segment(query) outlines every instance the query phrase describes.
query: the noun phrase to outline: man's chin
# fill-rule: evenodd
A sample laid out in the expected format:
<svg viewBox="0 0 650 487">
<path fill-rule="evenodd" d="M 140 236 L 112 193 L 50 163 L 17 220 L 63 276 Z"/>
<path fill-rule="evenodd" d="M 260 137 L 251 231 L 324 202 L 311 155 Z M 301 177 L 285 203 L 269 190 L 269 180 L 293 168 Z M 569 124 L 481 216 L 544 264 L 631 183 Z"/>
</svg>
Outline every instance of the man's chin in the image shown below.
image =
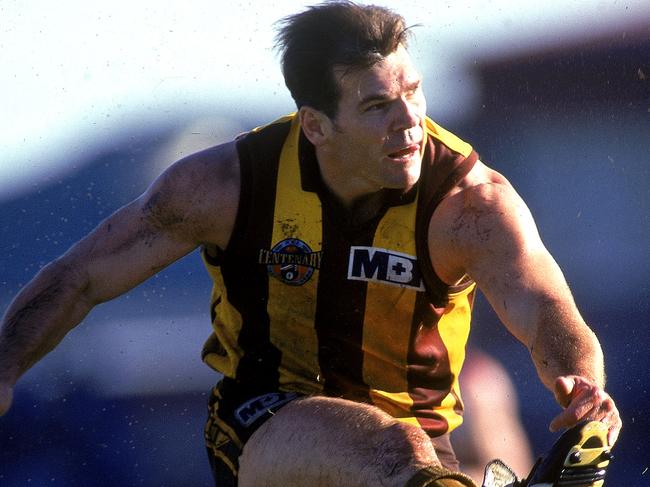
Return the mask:
<svg viewBox="0 0 650 487">
<path fill-rule="evenodd" d="M 406 189 L 410 188 L 419 180 L 420 174 L 421 161 L 419 159 L 410 161 L 393 174 L 393 181 L 395 184 L 395 188 Z"/>
<path fill-rule="evenodd" d="M 415 174 L 411 173 L 396 175 L 394 175 L 390 178 L 386 178 L 385 182 L 384 187 L 388 189 L 395 189 L 408 190 L 412 188 L 417 182 L 420 175 L 419 171 Z"/>
</svg>

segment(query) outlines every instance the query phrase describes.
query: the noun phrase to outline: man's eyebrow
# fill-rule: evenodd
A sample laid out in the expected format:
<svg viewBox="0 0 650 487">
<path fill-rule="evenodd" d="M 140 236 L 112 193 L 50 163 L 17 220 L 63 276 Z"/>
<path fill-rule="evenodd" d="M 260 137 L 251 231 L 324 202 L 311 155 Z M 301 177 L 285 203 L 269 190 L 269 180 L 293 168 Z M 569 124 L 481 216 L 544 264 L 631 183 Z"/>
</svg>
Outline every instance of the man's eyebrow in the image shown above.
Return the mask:
<svg viewBox="0 0 650 487">
<path fill-rule="evenodd" d="M 371 93 L 364 97 L 359 101 L 359 106 L 374 102 L 380 101 L 378 102 L 388 101 L 392 99 L 391 93 L 386 91 L 381 91 L 377 92 Z M 407 92 L 415 91 L 421 84 L 421 80 L 419 78 L 407 84 L 404 91 Z"/>
<path fill-rule="evenodd" d="M 372 93 L 366 96 L 359 101 L 359 106 L 364 105 L 372 102 L 379 101 L 386 101 L 391 98 L 389 92 L 375 92 L 377 93 Z"/>
</svg>

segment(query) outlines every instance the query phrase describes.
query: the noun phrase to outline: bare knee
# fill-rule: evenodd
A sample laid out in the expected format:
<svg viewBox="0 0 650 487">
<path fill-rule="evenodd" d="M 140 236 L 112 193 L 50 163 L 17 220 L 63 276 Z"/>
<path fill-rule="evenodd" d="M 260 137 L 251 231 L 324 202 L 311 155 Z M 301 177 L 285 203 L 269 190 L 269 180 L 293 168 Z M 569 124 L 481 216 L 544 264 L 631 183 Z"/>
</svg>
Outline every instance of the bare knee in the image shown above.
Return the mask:
<svg viewBox="0 0 650 487">
<path fill-rule="evenodd" d="M 374 468 L 387 478 L 409 478 L 417 471 L 422 468 L 439 463 L 429 437 L 421 428 L 401 422 L 396 422 L 377 430 L 369 441 L 373 445 L 374 455 Z"/>
</svg>

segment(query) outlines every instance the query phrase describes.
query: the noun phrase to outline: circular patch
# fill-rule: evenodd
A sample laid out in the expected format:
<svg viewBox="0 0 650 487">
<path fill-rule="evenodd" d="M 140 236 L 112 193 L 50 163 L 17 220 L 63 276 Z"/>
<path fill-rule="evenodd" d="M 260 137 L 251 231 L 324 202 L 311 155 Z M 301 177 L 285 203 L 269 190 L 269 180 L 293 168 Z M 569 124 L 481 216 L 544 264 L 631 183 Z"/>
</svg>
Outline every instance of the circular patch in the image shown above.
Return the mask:
<svg viewBox="0 0 650 487">
<path fill-rule="evenodd" d="M 274 277 L 289 285 L 299 286 L 310 280 L 315 268 L 309 265 L 311 255 L 313 254 L 311 248 L 304 242 L 298 239 L 290 238 L 281 241 L 271 249 L 274 263 L 267 266 L 269 274 Z"/>
</svg>

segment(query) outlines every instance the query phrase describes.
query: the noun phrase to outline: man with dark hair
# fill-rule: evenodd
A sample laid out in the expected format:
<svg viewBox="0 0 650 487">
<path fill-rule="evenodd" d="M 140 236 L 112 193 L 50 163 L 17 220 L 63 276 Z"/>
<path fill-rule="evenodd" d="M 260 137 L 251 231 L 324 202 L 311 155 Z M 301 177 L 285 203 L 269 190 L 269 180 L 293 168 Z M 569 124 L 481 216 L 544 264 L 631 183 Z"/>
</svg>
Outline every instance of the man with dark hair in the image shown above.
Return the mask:
<svg viewBox="0 0 650 487">
<path fill-rule="evenodd" d="M 462 422 L 462 404 L 458 383 L 475 289 L 483 291 L 507 328 L 529 348 L 540 378 L 565 409 L 550 423 L 553 429 L 579 426 L 559 448 L 561 456 L 592 438 L 600 440 L 599 454 L 615 441 L 622 424 L 613 401 L 605 391 L 601 346 L 578 312 L 560 270 L 543 245 L 527 207 L 504 177 L 485 166 L 471 147 L 427 118 L 420 77 L 406 50 L 407 30 L 402 18 L 387 9 L 344 2 L 320 4 L 283 20 L 278 37 L 286 83 L 298 106 L 298 112 L 247 133 L 236 140 L 187 157 L 166 170 L 141 197 L 115 213 L 60 258 L 41 270 L 7 309 L 0 337 L 0 414 L 9 408 L 14 384 L 23 373 L 61 340 L 97 304 L 118 296 L 199 246 L 214 285 L 211 306 L 213 330 L 203 349 L 204 362 L 224 375 L 210 398 L 206 443 L 217 485 L 420 485 L 443 486 L 474 485 L 459 469 L 448 434 Z M 584 460 L 573 451 L 571 475 L 580 474 L 586 485 L 599 485 L 606 458 Z M 537 471 L 530 483 L 550 481 Z"/>
<path fill-rule="evenodd" d="M 286 84 L 298 108 L 307 105 L 320 110 L 331 118 L 335 117 L 341 89 L 334 68 L 368 69 L 401 46 L 406 47 L 408 31 L 402 17 L 384 8 L 372 6 L 362 8 L 350 3 L 341 3 L 335 7 L 322 5 L 309 8 L 304 12 L 287 17 L 279 22 L 277 43 L 282 52 L 282 69 Z"/>
</svg>

